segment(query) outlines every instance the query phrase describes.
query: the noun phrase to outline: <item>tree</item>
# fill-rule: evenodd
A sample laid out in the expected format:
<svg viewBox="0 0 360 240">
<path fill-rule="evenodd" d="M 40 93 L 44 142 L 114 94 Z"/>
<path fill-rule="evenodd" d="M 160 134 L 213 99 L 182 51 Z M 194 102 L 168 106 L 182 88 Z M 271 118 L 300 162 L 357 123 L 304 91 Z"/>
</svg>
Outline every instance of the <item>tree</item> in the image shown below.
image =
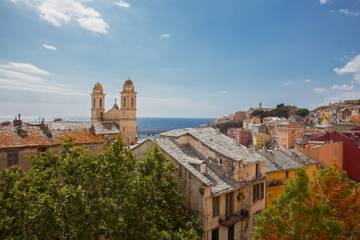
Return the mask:
<svg viewBox="0 0 360 240">
<path fill-rule="evenodd" d="M 320 172 L 319 176 L 315 180 L 313 186 L 312 203 L 324 201 L 327 202 L 332 210 L 332 214 L 343 227 L 344 228 L 343 239 L 360 239 L 360 189 L 358 184 L 350 179 L 349 178 L 346 173 L 336 169 L 330 168 L 326 168 Z"/>
<path fill-rule="evenodd" d="M 103 152 L 98 154 L 91 154 L 83 148 L 77 147 L 69 140 L 63 145 L 60 154 L 42 153 L 32 158 L 32 167 L 29 171 L 25 172 L 15 168 L 1 171 L 0 204 L 0 239 L 148 239 L 179 239 L 183 236 L 191 236 L 195 239 L 199 239 L 199 232 L 196 228 L 196 219 L 193 215 L 181 210 L 182 200 L 175 192 L 177 188 L 176 182 L 171 174 L 173 169 L 169 166 L 165 158 L 158 152 L 150 153 L 151 157 L 143 162 L 135 160 L 128 149 L 122 142 L 120 137 L 107 146 Z M 156 177 L 155 171 L 166 169 L 165 173 L 161 173 L 163 182 L 155 181 Z M 132 238 L 133 231 L 137 233 L 138 238 Z M 176 214 L 168 214 L 172 210 L 177 210 Z M 143 225 L 145 219 L 149 227 Z M 161 193 L 158 199 L 155 193 Z M 154 197 L 153 202 L 149 196 Z M 153 233 L 157 238 L 151 237 Z M 183 224 L 174 225 L 179 222 Z"/>
<path fill-rule="evenodd" d="M 254 110 L 251 115 L 257 117 L 263 118 L 268 116 L 268 112 L 266 112 L 260 109 L 256 110 Z"/>
<path fill-rule="evenodd" d="M 191 214 L 182 207 L 182 198 L 177 190 L 178 185 L 174 177 L 174 167 L 160 152 L 156 145 L 147 155 L 145 159 L 139 163 L 138 173 L 132 186 L 131 205 L 129 205 L 126 222 L 128 222 L 127 235 L 126 239 L 151 239 L 155 240 L 160 239 L 199 239 L 200 234 L 199 223 Z"/>
<path fill-rule="evenodd" d="M 243 122 L 241 121 L 242 122 L 238 122 L 232 121 L 234 122 L 227 122 L 219 124 L 216 126 L 215 127 L 220 129 L 220 133 L 221 132 L 226 135 L 227 134 L 227 130 L 230 128 L 242 128 L 243 126 Z"/>
<path fill-rule="evenodd" d="M 301 108 L 296 111 L 296 115 L 303 117 L 305 117 L 309 115 L 310 111 L 306 108 Z"/>
<path fill-rule="evenodd" d="M 319 172 L 314 181 L 311 185 L 304 169 L 298 170 L 295 178 L 290 181 L 285 191 L 280 197 L 270 208 L 264 210 L 256 219 L 256 225 L 254 229 L 256 239 L 317 239 L 360 239 L 360 233 L 359 229 L 360 225 L 360 199 L 359 186 L 353 182 L 343 173 L 331 168 L 327 168 Z"/>
</svg>

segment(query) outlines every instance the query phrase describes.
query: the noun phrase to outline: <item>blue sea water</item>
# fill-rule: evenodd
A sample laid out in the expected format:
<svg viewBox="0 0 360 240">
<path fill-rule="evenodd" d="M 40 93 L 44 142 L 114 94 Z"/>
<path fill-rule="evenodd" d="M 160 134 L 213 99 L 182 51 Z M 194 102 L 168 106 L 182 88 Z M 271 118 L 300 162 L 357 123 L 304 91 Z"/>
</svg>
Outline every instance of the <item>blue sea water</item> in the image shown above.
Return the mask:
<svg viewBox="0 0 360 240">
<path fill-rule="evenodd" d="M 146 131 L 158 131 L 171 130 L 181 128 L 187 128 L 198 127 L 202 125 L 206 125 L 211 123 L 214 120 L 210 118 L 147 118 L 143 117 L 145 118 L 138 118 L 137 122 L 138 126 L 138 130 L 139 132 Z M 139 135 L 139 138 L 142 139 L 149 136 L 143 135 Z M 158 135 L 153 136 L 158 138 Z"/>
</svg>

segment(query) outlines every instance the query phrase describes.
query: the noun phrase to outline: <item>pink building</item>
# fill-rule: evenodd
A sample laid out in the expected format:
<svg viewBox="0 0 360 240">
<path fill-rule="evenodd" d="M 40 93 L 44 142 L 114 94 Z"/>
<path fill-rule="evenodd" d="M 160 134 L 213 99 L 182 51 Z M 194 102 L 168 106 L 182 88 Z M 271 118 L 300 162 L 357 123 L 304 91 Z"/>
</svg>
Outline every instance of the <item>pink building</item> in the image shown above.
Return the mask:
<svg viewBox="0 0 360 240">
<path fill-rule="evenodd" d="M 252 141 L 252 135 L 251 130 L 240 128 L 229 128 L 226 135 L 234 139 L 240 144 L 245 146 L 248 147 L 251 145 Z"/>
</svg>

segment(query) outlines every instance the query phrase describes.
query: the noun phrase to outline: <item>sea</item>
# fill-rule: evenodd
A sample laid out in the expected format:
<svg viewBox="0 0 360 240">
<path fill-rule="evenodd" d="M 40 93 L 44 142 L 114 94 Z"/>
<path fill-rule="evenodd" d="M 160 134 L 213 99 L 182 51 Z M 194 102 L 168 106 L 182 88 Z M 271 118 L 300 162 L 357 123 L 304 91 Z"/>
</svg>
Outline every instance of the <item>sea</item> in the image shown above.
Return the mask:
<svg viewBox="0 0 360 240">
<path fill-rule="evenodd" d="M 155 131 L 167 131 L 175 129 L 184 128 L 191 128 L 203 126 L 211 124 L 214 119 L 212 118 L 174 118 L 152 117 L 139 117 L 137 120 L 138 128 L 138 132 Z M 70 117 L 63 120 L 70 121 L 89 121 L 89 118 L 83 117 Z M 24 116 L 21 118 L 27 121 L 37 121 L 40 119 L 35 117 Z M 142 139 L 149 137 L 153 137 L 158 138 L 160 134 L 151 135 L 151 136 L 143 134 L 139 134 L 139 138 Z M 5 116 L 0 116 L 0 121 L 9 120 L 13 119 L 13 117 Z M 45 119 L 48 120 L 54 120 L 52 119 Z"/>
<path fill-rule="evenodd" d="M 211 124 L 211 122 L 215 119 L 209 118 L 149 118 L 143 117 L 145 118 L 138 118 L 138 130 L 140 133 L 146 131 L 165 131 L 182 128 L 191 128 L 203 126 Z M 139 134 L 138 138 L 143 139 L 150 136 L 147 135 L 141 134 Z M 151 136 L 156 138 L 159 137 L 159 134 L 154 134 L 156 135 Z"/>
</svg>

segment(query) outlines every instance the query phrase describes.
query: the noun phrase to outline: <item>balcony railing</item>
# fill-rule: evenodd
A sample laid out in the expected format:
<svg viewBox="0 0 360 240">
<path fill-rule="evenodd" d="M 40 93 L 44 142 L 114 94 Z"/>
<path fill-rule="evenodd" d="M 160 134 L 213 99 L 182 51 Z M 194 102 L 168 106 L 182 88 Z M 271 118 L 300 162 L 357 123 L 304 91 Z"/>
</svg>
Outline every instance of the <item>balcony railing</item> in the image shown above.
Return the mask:
<svg viewBox="0 0 360 240">
<path fill-rule="evenodd" d="M 220 224 L 226 227 L 229 227 L 240 221 L 243 221 L 249 217 L 249 211 L 246 209 L 242 209 L 241 211 L 236 213 L 232 213 L 229 217 L 225 218 L 220 218 L 219 223 L 220 221 Z"/>
</svg>

